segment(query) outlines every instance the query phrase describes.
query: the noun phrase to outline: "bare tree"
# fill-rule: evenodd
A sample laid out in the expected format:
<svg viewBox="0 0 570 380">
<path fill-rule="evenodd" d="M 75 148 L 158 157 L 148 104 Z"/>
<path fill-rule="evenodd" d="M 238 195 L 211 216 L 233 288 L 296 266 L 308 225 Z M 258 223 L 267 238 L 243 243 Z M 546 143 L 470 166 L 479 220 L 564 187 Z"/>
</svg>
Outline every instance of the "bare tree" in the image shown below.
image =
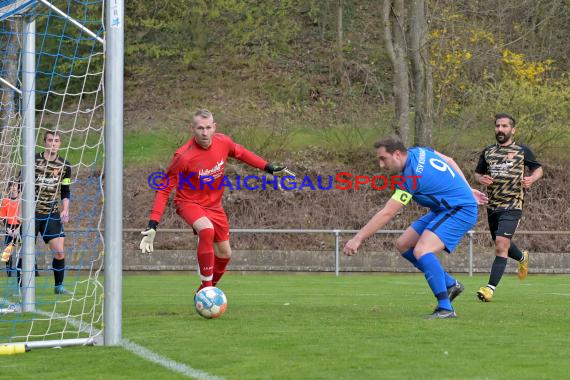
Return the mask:
<svg viewBox="0 0 570 380">
<path fill-rule="evenodd" d="M 344 46 L 344 32 L 343 21 L 344 7 L 343 0 L 337 0 L 337 38 L 336 71 L 341 85 L 344 89 L 347 84 L 346 76 L 344 70 L 345 63 L 343 50 Z"/>
<path fill-rule="evenodd" d="M 395 105 L 395 130 L 397 134 L 407 145 L 410 141 L 409 130 L 409 80 L 407 68 L 407 63 L 408 59 L 405 35 L 405 11 L 404 0 L 383 0 L 382 8 L 382 12 L 385 46 L 394 71 L 393 90 Z"/>
<path fill-rule="evenodd" d="M 410 50 L 411 64 L 415 94 L 414 109 L 415 107 L 415 124 L 414 143 L 417 145 L 431 145 L 433 120 L 433 83 L 432 72 L 428 57 L 428 51 L 427 47 L 428 39 L 428 26 L 426 16 L 426 5 L 425 0 L 412 0 L 409 4 L 409 23 L 410 27 L 409 32 Z"/>
</svg>

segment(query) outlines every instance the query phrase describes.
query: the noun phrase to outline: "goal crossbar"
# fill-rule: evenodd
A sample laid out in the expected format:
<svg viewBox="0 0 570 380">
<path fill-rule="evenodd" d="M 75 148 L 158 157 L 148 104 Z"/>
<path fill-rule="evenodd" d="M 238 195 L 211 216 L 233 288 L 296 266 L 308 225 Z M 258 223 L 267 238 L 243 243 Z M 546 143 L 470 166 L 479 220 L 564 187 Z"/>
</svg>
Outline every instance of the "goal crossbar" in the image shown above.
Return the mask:
<svg viewBox="0 0 570 380">
<path fill-rule="evenodd" d="M 79 28 L 83 31 L 90 36 L 94 38 L 102 44 L 105 45 L 105 40 L 89 29 L 84 26 L 76 20 L 68 15 L 48 1 L 46 0 L 37 0 L 41 3 L 45 5 L 57 13 L 61 16 L 69 21 L 75 26 Z"/>
</svg>

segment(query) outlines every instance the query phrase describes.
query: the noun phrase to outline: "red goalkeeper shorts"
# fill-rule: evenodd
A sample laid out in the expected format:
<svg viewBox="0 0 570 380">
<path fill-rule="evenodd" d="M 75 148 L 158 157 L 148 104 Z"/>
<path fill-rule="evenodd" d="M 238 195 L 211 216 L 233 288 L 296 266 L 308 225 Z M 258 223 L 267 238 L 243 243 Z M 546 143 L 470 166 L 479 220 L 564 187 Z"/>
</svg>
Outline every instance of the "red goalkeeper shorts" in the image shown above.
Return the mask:
<svg viewBox="0 0 570 380">
<path fill-rule="evenodd" d="M 196 221 L 202 217 L 206 217 L 210 220 L 214 227 L 214 242 L 220 242 L 229 240 L 229 225 L 227 216 L 222 208 L 216 209 L 206 209 L 195 203 L 178 203 L 176 209 L 177 214 L 189 225 L 192 226 Z"/>
</svg>

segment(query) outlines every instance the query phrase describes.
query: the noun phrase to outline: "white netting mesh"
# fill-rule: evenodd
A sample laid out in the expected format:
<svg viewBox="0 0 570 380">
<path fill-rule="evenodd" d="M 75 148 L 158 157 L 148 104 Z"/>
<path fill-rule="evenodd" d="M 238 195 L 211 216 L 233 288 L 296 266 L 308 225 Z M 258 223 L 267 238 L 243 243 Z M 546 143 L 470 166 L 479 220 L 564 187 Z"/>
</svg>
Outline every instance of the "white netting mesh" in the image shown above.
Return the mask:
<svg viewBox="0 0 570 380">
<path fill-rule="evenodd" d="M 44 151 L 44 138 L 46 131 L 56 131 L 61 138 L 60 158 L 68 162 L 71 169 L 70 221 L 65 225 L 65 289 L 74 292 L 73 296 L 55 294 L 52 260 L 55 254 L 39 235 L 36 239 L 34 256 L 37 266 L 35 281 L 35 312 L 22 313 L 22 290 L 30 284 L 17 282 L 22 272 L 17 266 L 21 255 L 21 244 L 14 244 L 9 262 L 0 264 L 0 343 L 39 340 L 54 340 L 91 337 L 99 333 L 102 327 L 103 289 L 99 279 L 102 262 L 103 243 L 100 229 L 102 220 L 102 184 L 104 107 L 103 90 L 104 46 L 98 39 L 89 34 L 88 29 L 99 37 L 103 34 L 103 2 L 97 1 L 62 0 L 49 2 L 69 16 L 63 16 L 40 2 L 30 1 L 0 1 L 0 71 L 1 85 L 0 122 L 0 191 L 4 200 L 10 198 L 10 183 L 18 183 L 22 169 L 22 88 L 22 57 L 25 20 L 36 20 L 35 44 L 36 154 Z M 42 174 L 36 174 L 36 186 L 40 176 L 56 177 L 59 172 L 46 169 Z M 7 233 L 3 223 L 0 227 L 0 244 L 6 244 Z M 59 183 L 56 196 L 61 208 Z M 79 22 L 84 28 L 74 25 L 70 18 Z M 21 231 L 23 236 L 29 231 Z"/>
</svg>

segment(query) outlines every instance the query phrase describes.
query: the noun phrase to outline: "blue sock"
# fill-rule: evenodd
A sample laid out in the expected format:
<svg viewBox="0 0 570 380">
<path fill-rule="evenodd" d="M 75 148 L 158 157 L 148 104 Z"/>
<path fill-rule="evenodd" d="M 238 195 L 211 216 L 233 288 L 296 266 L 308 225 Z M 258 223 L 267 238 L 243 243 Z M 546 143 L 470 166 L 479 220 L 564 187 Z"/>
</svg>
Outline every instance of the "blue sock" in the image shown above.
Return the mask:
<svg viewBox="0 0 570 380">
<path fill-rule="evenodd" d="M 412 265 L 421 271 L 421 269 L 418 264 L 418 262 L 413 253 L 414 248 L 409 248 L 405 253 L 401 254 L 403 258 L 404 258 L 409 261 Z"/>
<path fill-rule="evenodd" d="M 456 283 L 457 282 L 455 278 L 454 278 L 445 271 L 444 272 L 446 288 L 448 288 L 455 285 Z"/>
<path fill-rule="evenodd" d="M 423 270 L 419 267 L 418 262 L 413 253 L 414 248 L 409 248 L 405 253 L 401 254 L 403 258 L 404 258 L 410 262 L 415 267 L 421 271 Z M 446 272 L 444 271 L 445 280 L 446 286 L 446 288 L 448 288 L 455 285 L 456 284 L 456 280 L 450 275 Z"/>
<path fill-rule="evenodd" d="M 433 253 L 427 253 L 421 257 L 418 261 L 419 266 L 425 274 L 425 277 L 433 293 L 438 301 L 438 308 L 449 310 L 453 310 L 447 292 L 444 270 L 437 258 Z"/>
</svg>

